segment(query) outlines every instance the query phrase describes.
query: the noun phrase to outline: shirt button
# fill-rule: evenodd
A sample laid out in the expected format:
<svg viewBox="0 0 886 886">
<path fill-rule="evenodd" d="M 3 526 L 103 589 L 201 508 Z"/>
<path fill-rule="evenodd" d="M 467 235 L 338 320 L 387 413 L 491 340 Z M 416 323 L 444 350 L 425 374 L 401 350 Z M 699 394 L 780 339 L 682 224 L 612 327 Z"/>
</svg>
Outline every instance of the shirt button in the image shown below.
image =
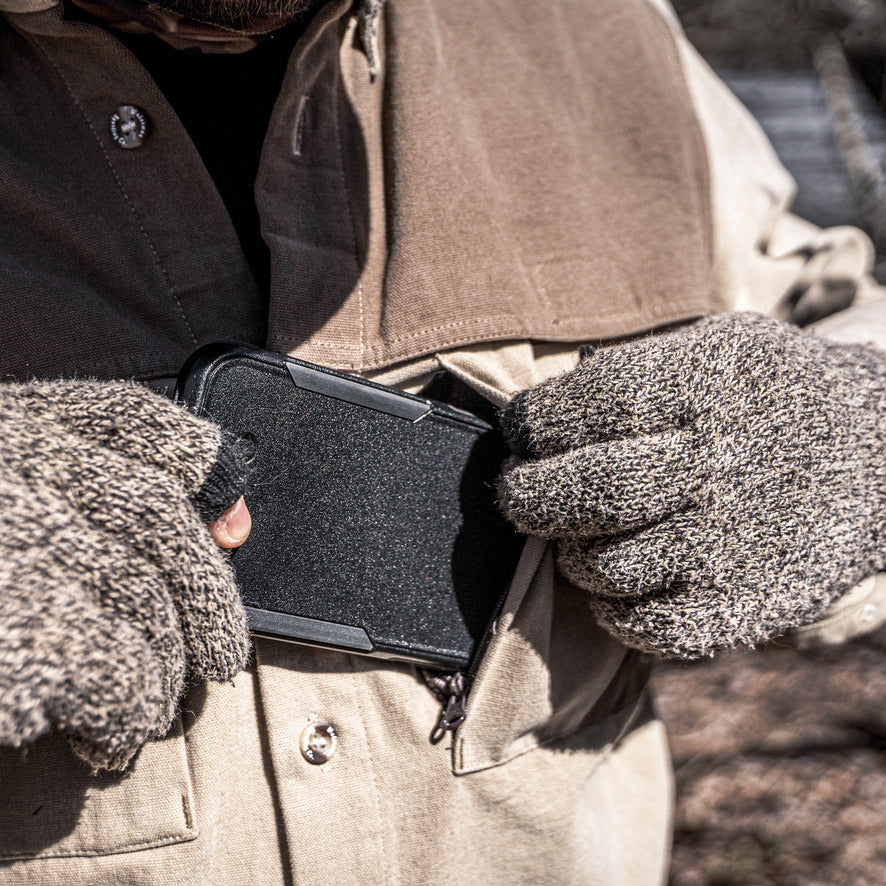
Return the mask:
<svg viewBox="0 0 886 886">
<path fill-rule="evenodd" d="M 300 738 L 300 749 L 305 761 L 315 765 L 319 765 L 327 762 L 336 751 L 338 740 L 336 732 L 333 726 L 327 723 L 316 722 L 308 725 L 303 731 Z"/>
<path fill-rule="evenodd" d="M 147 115 L 137 107 L 130 105 L 122 105 L 115 110 L 110 119 L 110 132 L 113 140 L 120 148 L 131 149 L 141 146 L 147 137 L 148 123 Z"/>
</svg>

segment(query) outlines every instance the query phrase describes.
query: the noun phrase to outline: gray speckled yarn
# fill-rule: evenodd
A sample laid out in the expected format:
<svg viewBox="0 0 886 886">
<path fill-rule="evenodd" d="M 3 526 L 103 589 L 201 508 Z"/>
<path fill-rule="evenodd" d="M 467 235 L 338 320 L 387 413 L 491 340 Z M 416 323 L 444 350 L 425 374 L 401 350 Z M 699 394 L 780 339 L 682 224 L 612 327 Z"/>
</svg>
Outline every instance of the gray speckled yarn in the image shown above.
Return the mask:
<svg viewBox="0 0 886 886">
<path fill-rule="evenodd" d="M 229 680 L 245 665 L 249 647 L 248 631 L 230 566 L 207 531 L 204 519 L 236 501 L 247 479 L 236 449 L 217 427 L 135 384 L 79 382 L 0 386 L 0 430 L 5 438 L 0 459 L 0 744 L 19 746 L 54 728 L 67 734 L 75 751 L 94 768 L 123 769 L 147 738 L 164 733 L 171 725 L 187 677 Z M 204 504 L 204 515 L 198 514 L 194 501 Z"/>
<path fill-rule="evenodd" d="M 867 575 L 886 568 L 886 354 L 872 347 L 836 345 L 760 315 L 737 313 L 707 319 L 681 331 L 598 351 L 583 359 L 576 369 L 517 396 L 502 414 L 503 423 L 515 449 L 529 459 L 506 473 L 500 485 L 501 506 L 523 532 L 557 539 L 559 568 L 569 579 L 590 592 L 590 602 L 601 624 L 629 645 L 655 653 L 693 658 L 740 644 L 756 644 L 816 619 L 832 602 Z"/>
</svg>

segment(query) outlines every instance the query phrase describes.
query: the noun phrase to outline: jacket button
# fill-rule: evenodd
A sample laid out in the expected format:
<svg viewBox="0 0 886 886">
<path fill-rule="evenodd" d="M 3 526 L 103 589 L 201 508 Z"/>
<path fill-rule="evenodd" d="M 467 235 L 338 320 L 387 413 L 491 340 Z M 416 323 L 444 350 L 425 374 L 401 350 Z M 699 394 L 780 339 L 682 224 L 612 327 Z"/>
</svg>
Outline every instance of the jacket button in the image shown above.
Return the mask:
<svg viewBox="0 0 886 886">
<path fill-rule="evenodd" d="M 113 140 L 120 148 L 131 149 L 141 146 L 147 137 L 148 129 L 148 122 L 147 115 L 137 107 L 130 105 L 122 105 L 115 110 L 110 119 L 110 132 Z"/>
<path fill-rule="evenodd" d="M 300 738 L 300 749 L 305 761 L 315 765 L 320 765 L 327 762 L 336 751 L 338 740 L 334 727 L 327 723 L 315 722 L 308 725 L 303 731 Z"/>
</svg>

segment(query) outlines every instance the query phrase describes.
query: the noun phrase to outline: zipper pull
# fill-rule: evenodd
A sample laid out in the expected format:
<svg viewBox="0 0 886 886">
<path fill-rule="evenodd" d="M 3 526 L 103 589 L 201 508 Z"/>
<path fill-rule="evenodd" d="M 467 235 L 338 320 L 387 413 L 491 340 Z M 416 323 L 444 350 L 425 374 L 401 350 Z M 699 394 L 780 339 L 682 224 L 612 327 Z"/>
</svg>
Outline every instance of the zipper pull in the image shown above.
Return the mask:
<svg viewBox="0 0 886 886">
<path fill-rule="evenodd" d="M 459 671 L 449 675 L 441 675 L 423 671 L 422 675 L 428 688 L 442 706 L 441 714 L 431 736 L 431 742 L 435 744 L 442 740 L 446 732 L 455 731 L 464 721 L 466 716 L 467 686 L 467 680 L 465 674 Z"/>
</svg>

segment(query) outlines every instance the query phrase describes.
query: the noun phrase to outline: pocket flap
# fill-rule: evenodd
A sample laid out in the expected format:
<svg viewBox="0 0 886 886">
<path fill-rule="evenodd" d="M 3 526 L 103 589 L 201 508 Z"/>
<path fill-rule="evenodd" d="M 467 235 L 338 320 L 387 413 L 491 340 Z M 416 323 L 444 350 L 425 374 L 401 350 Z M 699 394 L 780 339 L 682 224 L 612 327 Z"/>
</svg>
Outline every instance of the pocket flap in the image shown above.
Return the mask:
<svg viewBox="0 0 886 886">
<path fill-rule="evenodd" d="M 503 610 L 469 696 L 466 721 L 457 729 L 453 750 L 453 772 L 464 774 L 500 765 L 540 745 L 568 735 L 605 718 L 639 699 L 648 678 L 648 667 L 637 653 L 629 650 L 597 625 L 588 606 L 587 593 L 562 579 L 555 571 L 553 546 L 535 537 L 527 541 Z M 599 737 L 602 744 L 609 742 L 603 731 Z"/>
<path fill-rule="evenodd" d="M 79 856 L 95 856 L 132 851 L 195 839 L 197 830 L 193 814 L 194 804 L 181 723 L 163 740 L 146 744 L 129 771 L 123 774 L 102 773 L 94 776 L 73 754 L 62 736 L 48 734 L 26 749 L 0 748 L 0 861 Z"/>
</svg>

